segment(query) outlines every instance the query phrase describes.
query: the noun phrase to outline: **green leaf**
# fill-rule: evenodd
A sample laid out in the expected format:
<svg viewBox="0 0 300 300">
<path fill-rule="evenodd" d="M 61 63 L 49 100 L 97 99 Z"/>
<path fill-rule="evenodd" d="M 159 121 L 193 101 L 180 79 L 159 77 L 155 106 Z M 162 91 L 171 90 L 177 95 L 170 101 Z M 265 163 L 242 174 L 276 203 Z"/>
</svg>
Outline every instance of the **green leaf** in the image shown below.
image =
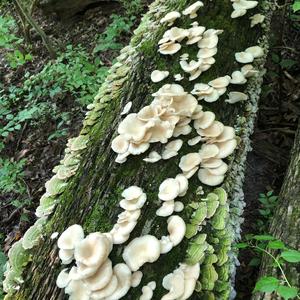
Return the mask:
<svg viewBox="0 0 300 300">
<path fill-rule="evenodd" d="M 279 240 L 274 240 L 276 241 L 270 241 L 268 244 L 268 248 L 273 249 L 283 249 L 285 248 L 285 244 L 283 242 Z"/>
<path fill-rule="evenodd" d="M 288 262 L 295 263 L 296 263 L 300 262 L 300 252 L 296 250 L 286 250 L 288 251 L 284 251 L 281 253 L 281 257 Z"/>
<path fill-rule="evenodd" d="M 294 4 L 292 6 L 294 14 L 295 13 L 299 11 L 300 9 L 300 1 L 299 0 L 295 0 Z"/>
<path fill-rule="evenodd" d="M 238 243 L 233 246 L 239 249 L 243 249 L 248 247 L 248 244 L 246 243 Z"/>
<path fill-rule="evenodd" d="M 260 241 L 268 241 L 275 240 L 275 238 L 273 236 L 269 235 L 256 235 L 252 237 L 254 238 L 253 239 Z"/>
<path fill-rule="evenodd" d="M 267 277 L 263 277 L 258 280 L 255 286 L 254 291 L 266 292 L 270 293 L 276 290 L 278 290 L 277 289 L 279 285 L 279 281 L 278 279 L 274 277 L 270 277 L 266 276 Z"/>
<path fill-rule="evenodd" d="M 297 288 L 293 287 L 283 286 L 279 286 L 277 290 L 277 293 L 281 296 L 286 300 L 288 299 L 292 299 L 296 297 L 298 292 Z"/>
</svg>

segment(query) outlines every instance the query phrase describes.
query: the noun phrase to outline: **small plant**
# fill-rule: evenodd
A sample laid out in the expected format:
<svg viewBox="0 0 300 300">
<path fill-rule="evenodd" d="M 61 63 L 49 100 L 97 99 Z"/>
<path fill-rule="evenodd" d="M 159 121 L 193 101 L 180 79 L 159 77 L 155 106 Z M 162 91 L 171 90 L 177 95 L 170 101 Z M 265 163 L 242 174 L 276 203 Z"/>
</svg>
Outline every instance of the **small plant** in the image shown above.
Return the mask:
<svg viewBox="0 0 300 300">
<path fill-rule="evenodd" d="M 272 259 L 272 263 L 280 272 L 281 276 L 278 278 L 271 276 L 266 276 L 262 277 L 257 281 L 253 292 L 276 293 L 284 299 L 300 299 L 299 288 L 291 285 L 288 279 L 284 270 L 284 266 L 289 263 L 292 264 L 296 264 L 300 262 L 300 252 L 296 250 L 286 247 L 284 243 L 280 240 L 276 239 L 269 235 L 248 235 L 246 242 L 240 243 L 235 246 L 238 248 L 243 249 L 248 248 L 254 250 L 255 253 L 259 253 L 260 255 L 265 254 Z"/>
<path fill-rule="evenodd" d="M 123 4 L 122 5 L 126 11 L 126 14 L 129 16 L 136 15 L 140 14 L 143 9 L 143 1 L 141 0 L 121 0 L 119 1 Z"/>
<path fill-rule="evenodd" d="M 23 39 L 17 37 L 15 33 L 16 31 L 16 24 L 13 18 L 8 16 L 0 16 L 0 48 L 7 50 L 6 58 L 12 68 L 16 68 L 21 65 L 23 65 L 27 62 L 32 60 L 32 56 L 28 53 L 24 53 L 19 49 L 21 49 L 20 45 L 23 43 Z"/>
</svg>

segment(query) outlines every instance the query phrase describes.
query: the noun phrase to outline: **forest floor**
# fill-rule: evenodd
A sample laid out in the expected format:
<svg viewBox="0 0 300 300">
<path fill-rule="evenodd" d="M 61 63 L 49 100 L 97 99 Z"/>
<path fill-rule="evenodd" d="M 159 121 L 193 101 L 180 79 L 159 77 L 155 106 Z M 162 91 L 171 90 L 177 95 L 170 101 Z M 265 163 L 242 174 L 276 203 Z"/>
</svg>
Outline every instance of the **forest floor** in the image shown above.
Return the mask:
<svg viewBox="0 0 300 300">
<path fill-rule="evenodd" d="M 52 170 L 62 157 L 67 139 L 78 134 L 81 126 L 86 104 L 93 101 L 77 91 L 83 87 L 89 91 L 83 84 L 72 89 L 67 89 L 63 83 L 55 89 L 44 94 L 44 90 L 36 92 L 42 100 L 38 104 L 47 102 L 45 110 L 36 110 L 37 117 L 28 118 L 22 124 L 22 129 L 6 136 L 2 148 L 0 166 L 4 170 L 0 176 L 0 185 L 5 184 L 10 171 L 19 172 L 18 178 L 12 183 L 23 187 L 19 190 L 12 188 L 0 194 L 0 242 L 5 253 L 14 241 L 18 240 L 34 221 L 34 212 L 44 188 L 44 184 L 52 175 Z M 265 221 L 267 216 L 261 216 L 260 209 L 259 194 L 274 191 L 272 195 L 278 195 L 289 159 L 289 152 L 292 146 L 300 110 L 299 100 L 300 80 L 299 64 L 300 40 L 299 26 L 285 9 L 281 9 L 276 13 L 271 47 L 257 122 L 252 139 L 253 152 L 248 155 L 245 188 L 245 198 L 247 205 L 244 216 L 243 237 L 250 233 L 260 233 L 257 224 L 258 219 Z M 34 18 L 52 41 L 62 49 L 67 55 L 62 56 L 62 64 L 68 70 L 68 54 L 72 58 L 77 47 L 84 49 L 81 56 L 76 56 L 83 65 L 88 65 L 82 57 L 87 53 L 91 63 L 97 61 L 103 73 L 95 76 L 95 92 L 122 46 L 127 44 L 146 6 L 141 6 L 134 14 L 115 4 L 106 4 L 88 9 L 70 20 L 62 22 L 53 15 L 46 17 L 38 10 L 34 13 Z M 57 78 L 51 73 L 47 79 L 39 78 L 29 83 L 30 88 L 24 92 L 24 77 L 38 76 L 51 61 L 47 51 L 38 36 L 32 32 L 30 53 L 33 57 L 32 61 L 26 63 L 16 68 L 11 68 L 0 53 L 0 81 L 5 94 L 30 99 L 33 88 L 42 82 L 48 90 L 47 81 L 59 81 L 60 74 L 57 70 Z M 241 250 L 240 257 L 241 266 L 238 270 L 237 283 L 237 299 L 249 299 L 258 274 L 258 266 L 253 253 Z M 28 107 L 21 101 L 17 103 L 22 111 Z M 16 87 L 16 92 L 9 90 L 9 86 Z M 108 39 L 108 35 L 114 35 L 113 40 Z M 112 14 L 116 15 L 115 19 L 110 18 Z M 79 102 L 77 98 L 85 100 Z M 79 77 L 75 81 L 83 79 Z"/>
</svg>

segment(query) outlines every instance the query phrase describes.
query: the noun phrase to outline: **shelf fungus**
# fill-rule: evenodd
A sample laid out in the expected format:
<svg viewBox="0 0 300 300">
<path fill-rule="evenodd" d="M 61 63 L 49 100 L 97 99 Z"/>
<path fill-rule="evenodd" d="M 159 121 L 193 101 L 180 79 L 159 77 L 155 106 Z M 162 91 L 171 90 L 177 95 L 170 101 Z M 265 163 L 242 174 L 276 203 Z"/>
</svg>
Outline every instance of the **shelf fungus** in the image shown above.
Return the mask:
<svg viewBox="0 0 300 300">
<path fill-rule="evenodd" d="M 233 2 L 232 5 L 234 10 L 231 15 L 231 18 L 237 18 L 242 16 L 246 14 L 247 12 L 247 10 L 255 8 L 258 4 L 258 1 L 246 0 L 230 0 Z"/>
<path fill-rule="evenodd" d="M 195 289 L 197 280 L 200 274 L 200 268 L 198 263 L 194 265 L 189 265 L 181 263 L 179 267 L 171 273 L 167 275 L 163 278 L 163 284 L 162 282 L 163 287 L 169 291 L 169 292 L 160 299 L 165 300 L 178 300 L 176 299 L 184 300 L 188 299 L 193 293 Z"/>
<path fill-rule="evenodd" d="M 202 1 L 198 1 L 188 7 L 183 11 L 183 15 L 189 15 L 190 18 L 193 19 L 197 17 L 197 12 L 200 8 L 204 6 L 203 2 Z"/>
<path fill-rule="evenodd" d="M 249 19 L 251 20 L 250 27 L 252 28 L 257 25 L 263 23 L 265 19 L 265 16 L 261 14 L 256 14 L 252 16 Z"/>
</svg>

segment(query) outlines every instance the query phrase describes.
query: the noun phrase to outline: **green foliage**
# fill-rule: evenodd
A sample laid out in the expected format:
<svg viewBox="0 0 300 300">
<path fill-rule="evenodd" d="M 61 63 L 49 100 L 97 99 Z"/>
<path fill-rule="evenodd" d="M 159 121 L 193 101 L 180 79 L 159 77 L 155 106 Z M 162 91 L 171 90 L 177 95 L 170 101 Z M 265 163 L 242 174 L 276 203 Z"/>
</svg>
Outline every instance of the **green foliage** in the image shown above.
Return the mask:
<svg viewBox="0 0 300 300">
<path fill-rule="evenodd" d="M 25 158 L 17 162 L 11 161 L 7 159 L 0 158 L 0 192 L 5 193 L 13 192 L 22 194 L 26 190 L 23 178 L 24 178 L 24 175 L 23 168 L 26 163 L 26 162 Z"/>
<path fill-rule="evenodd" d="M 109 50 L 120 50 L 123 46 L 123 44 L 118 41 L 122 33 L 126 33 L 130 32 L 130 28 L 132 27 L 135 17 L 133 16 L 129 18 L 125 17 L 122 17 L 115 14 L 111 15 L 111 22 L 103 33 L 99 35 L 97 43 L 93 51 L 93 53 L 97 53 Z"/>
<path fill-rule="evenodd" d="M 119 1 L 123 4 L 122 5 L 126 11 L 126 13 L 128 16 L 132 15 L 136 15 L 140 14 L 143 9 L 143 1 L 141 0 L 121 0 Z"/>
<path fill-rule="evenodd" d="M 294 299 L 295 297 L 300 298 L 300 293 L 298 296 L 298 288 L 291 285 L 284 271 L 284 267 L 287 263 L 291 263 L 295 264 L 300 263 L 300 252 L 296 250 L 288 248 L 282 241 L 275 238 L 269 235 L 250 235 L 247 237 L 247 241 L 237 244 L 236 247 L 241 249 L 248 248 L 253 250 L 259 254 L 265 254 L 271 258 L 272 266 L 276 267 L 281 273 L 281 278 L 276 278 L 272 276 L 265 276 L 260 278 L 255 285 L 254 292 L 272 293 L 276 293 L 285 299 Z"/>
<path fill-rule="evenodd" d="M 6 54 L 6 58 L 12 68 L 16 68 L 21 65 L 23 65 L 27 62 L 32 60 L 32 56 L 30 54 L 21 52 L 19 46 L 23 43 L 23 39 L 17 37 L 16 34 L 17 27 L 15 21 L 12 17 L 6 16 L 0 16 L 0 47 L 8 51 Z"/>
<path fill-rule="evenodd" d="M 293 4 L 292 5 L 293 12 L 295 13 L 299 11 L 300 11 L 300 0 L 295 0 Z"/>
<path fill-rule="evenodd" d="M 4 294 L 1 284 L 3 281 L 4 277 L 4 273 L 6 269 L 6 265 L 7 259 L 4 253 L 0 250 L 0 299 L 4 299 Z"/>
</svg>

